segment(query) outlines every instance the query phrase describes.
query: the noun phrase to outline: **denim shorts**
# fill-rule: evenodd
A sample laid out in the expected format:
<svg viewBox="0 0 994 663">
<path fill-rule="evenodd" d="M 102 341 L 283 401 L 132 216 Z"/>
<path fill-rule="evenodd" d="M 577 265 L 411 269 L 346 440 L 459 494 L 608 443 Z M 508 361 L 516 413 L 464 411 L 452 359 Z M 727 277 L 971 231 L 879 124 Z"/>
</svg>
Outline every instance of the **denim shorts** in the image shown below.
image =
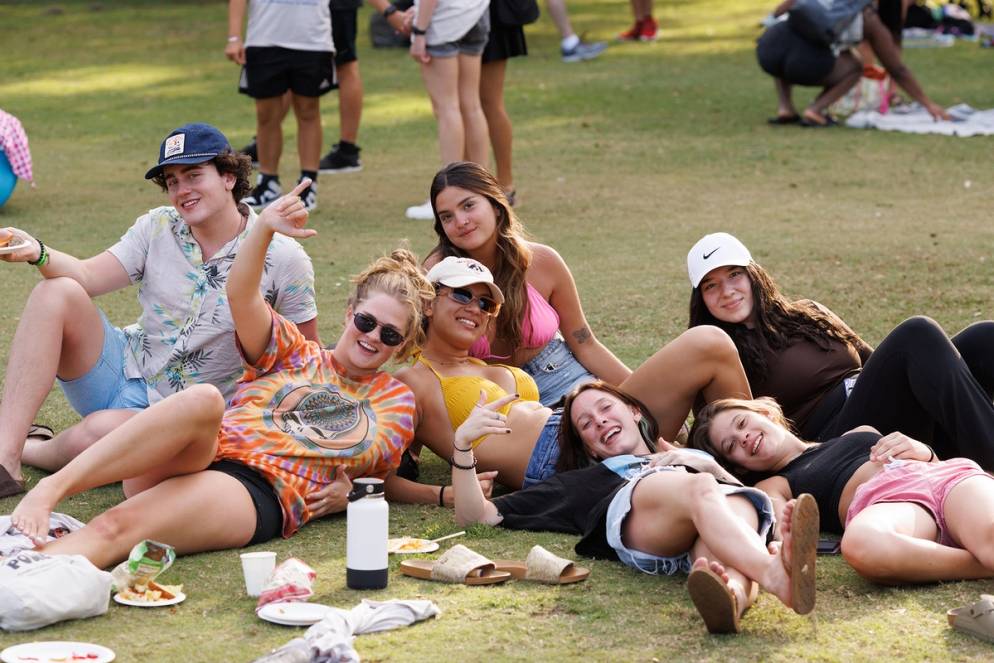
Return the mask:
<svg viewBox="0 0 994 663">
<path fill-rule="evenodd" d="M 125 354 L 128 350 L 127 340 L 122 330 L 112 326 L 101 310 L 101 318 L 103 322 L 104 341 L 101 354 L 96 363 L 87 373 L 78 378 L 66 381 L 59 379 L 58 383 L 71 406 L 81 416 L 86 416 L 98 410 L 113 409 L 144 409 L 149 407 L 146 384 L 143 378 L 126 378 L 125 373 Z"/>
<path fill-rule="evenodd" d="M 549 407 L 555 406 L 578 385 L 597 379 L 575 357 L 561 335 L 557 334 L 530 360 L 520 367 L 534 379 L 539 390 L 541 404 Z"/>
<path fill-rule="evenodd" d="M 550 416 L 536 442 L 525 472 L 525 477 L 522 484 L 522 488 L 539 483 L 556 474 L 556 464 L 558 460 L 559 452 L 558 440 L 562 411 L 556 409 Z"/>
<path fill-rule="evenodd" d="M 647 574 L 658 575 L 673 575 L 678 572 L 689 573 L 693 562 L 689 551 L 670 557 L 661 557 L 626 547 L 622 540 L 622 526 L 625 518 L 631 509 L 631 497 L 637 483 L 646 476 L 662 471 L 677 471 L 670 467 L 647 468 L 618 491 L 610 503 L 606 516 L 606 530 L 608 542 L 615 551 L 622 563 Z M 759 517 L 758 531 L 764 542 L 775 521 L 772 503 L 766 494 L 755 488 L 718 484 L 724 495 L 741 495 L 747 498 L 754 506 Z"/>
<path fill-rule="evenodd" d="M 489 11 L 484 11 L 478 22 L 457 40 L 433 45 L 426 45 L 426 51 L 431 57 L 441 58 L 452 57 L 458 54 L 465 55 L 481 55 L 488 41 L 490 29 L 490 18 Z"/>
</svg>

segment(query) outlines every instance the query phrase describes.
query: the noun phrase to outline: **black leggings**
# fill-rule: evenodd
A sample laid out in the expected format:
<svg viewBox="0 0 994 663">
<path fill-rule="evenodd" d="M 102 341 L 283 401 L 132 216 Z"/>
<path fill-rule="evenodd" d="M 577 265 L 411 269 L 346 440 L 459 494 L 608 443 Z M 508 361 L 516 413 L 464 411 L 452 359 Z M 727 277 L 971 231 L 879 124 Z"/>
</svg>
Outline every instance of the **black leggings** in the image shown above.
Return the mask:
<svg viewBox="0 0 994 663">
<path fill-rule="evenodd" d="M 872 425 L 883 434 L 898 431 L 931 445 L 940 458 L 963 457 L 973 459 L 990 472 L 994 467 L 994 320 L 972 324 L 950 340 L 938 324 L 926 317 L 913 317 L 898 325 L 875 350 L 863 368 L 850 395 L 837 414 L 817 435 L 818 440 L 830 439 L 860 425 Z"/>
</svg>

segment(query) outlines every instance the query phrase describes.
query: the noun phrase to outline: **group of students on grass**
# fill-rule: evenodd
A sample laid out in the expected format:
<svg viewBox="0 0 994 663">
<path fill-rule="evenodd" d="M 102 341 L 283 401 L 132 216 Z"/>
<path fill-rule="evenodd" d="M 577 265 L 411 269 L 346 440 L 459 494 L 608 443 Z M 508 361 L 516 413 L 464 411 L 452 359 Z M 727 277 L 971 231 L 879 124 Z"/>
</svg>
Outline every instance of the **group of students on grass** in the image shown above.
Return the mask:
<svg viewBox="0 0 994 663">
<path fill-rule="evenodd" d="M 994 466 L 994 322 L 978 322 L 951 339 L 927 317 L 905 321 L 874 350 L 829 309 L 811 300 L 789 301 L 741 242 L 724 232 L 705 236 L 689 252 L 690 327 L 632 371 L 595 337 L 587 323 L 570 269 L 555 249 L 529 240 L 495 177 L 476 164 L 458 161 L 438 171 L 429 190 L 438 242 L 422 265 L 404 248 L 380 258 L 354 278 L 338 341 L 326 350 L 317 339 L 311 263 L 295 239 L 311 237 L 301 185 L 257 214 L 240 202 L 251 167 L 213 126 L 183 125 L 167 137 L 147 178 L 161 184 L 171 203 L 143 215 L 116 246 L 85 261 L 55 250 L 22 230 L 6 229 L 19 249 L 1 258 L 36 265 L 44 278 L 30 295 L 11 347 L 0 411 L 0 497 L 24 492 L 20 461 L 51 469 L 14 508 L 12 524 L 41 543 L 52 511 L 63 497 L 122 480 L 126 499 L 72 534 L 40 546 L 48 553 L 80 553 L 102 568 L 121 560 L 143 538 L 169 542 L 182 554 L 238 547 L 293 534 L 310 520 L 345 509 L 352 478 L 384 478 L 389 500 L 454 506 L 458 522 L 577 534 L 579 554 L 614 559 L 649 574 L 691 573 L 690 593 L 710 631 L 733 632 L 761 586 L 801 614 L 814 608 L 814 556 L 819 530 L 842 533 L 842 554 L 861 575 L 881 583 L 994 576 L 994 482 L 984 470 Z M 31 438 L 32 421 L 56 378 L 83 421 L 52 439 Z M 136 283 L 143 312 L 136 326 L 112 327 L 91 298 Z M 451 463 L 451 487 L 418 483 L 417 463 L 422 445 Z M 671 445 L 695 408 L 690 450 Z M 383 370 L 385 363 L 410 360 L 393 375 Z M 491 499 L 494 480 L 511 491 Z"/>
</svg>

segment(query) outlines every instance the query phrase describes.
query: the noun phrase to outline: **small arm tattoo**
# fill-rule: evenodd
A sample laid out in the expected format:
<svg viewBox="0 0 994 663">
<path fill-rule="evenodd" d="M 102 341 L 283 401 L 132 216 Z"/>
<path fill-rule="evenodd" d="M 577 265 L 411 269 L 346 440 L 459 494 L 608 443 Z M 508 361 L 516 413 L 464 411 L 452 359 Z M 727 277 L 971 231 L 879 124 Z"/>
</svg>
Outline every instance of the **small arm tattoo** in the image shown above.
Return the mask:
<svg viewBox="0 0 994 663">
<path fill-rule="evenodd" d="M 582 344 L 590 340 L 592 335 L 590 331 L 587 327 L 583 327 L 572 332 L 572 336 L 578 343 Z"/>
</svg>

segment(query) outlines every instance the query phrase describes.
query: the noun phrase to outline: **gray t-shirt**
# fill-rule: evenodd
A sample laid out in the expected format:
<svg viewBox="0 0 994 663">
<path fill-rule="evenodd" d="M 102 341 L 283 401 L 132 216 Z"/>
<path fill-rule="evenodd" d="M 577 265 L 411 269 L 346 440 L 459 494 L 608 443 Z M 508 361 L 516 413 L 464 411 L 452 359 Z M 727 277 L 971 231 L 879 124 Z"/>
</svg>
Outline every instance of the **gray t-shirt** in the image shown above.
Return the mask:
<svg viewBox="0 0 994 663">
<path fill-rule="evenodd" d="M 235 343 L 234 324 L 226 296 L 226 281 L 238 247 L 257 219 L 251 211 L 244 231 L 222 247 L 206 263 L 189 227 L 173 207 L 159 207 L 140 217 L 119 242 L 109 249 L 126 270 L 132 283 L 138 283 L 138 299 L 142 312 L 137 322 L 123 329 L 129 345 L 125 358 L 125 376 L 145 379 L 150 404 L 196 383 L 210 383 L 219 388 L 226 400 L 234 393 L 235 382 L 242 374 L 241 357 Z M 269 304 L 284 317 L 296 323 L 306 322 L 317 316 L 311 260 L 297 241 L 277 234 L 268 249 L 260 288 Z"/>
<path fill-rule="evenodd" d="M 278 47 L 306 51 L 326 51 L 330 52 L 335 50 L 332 38 L 330 9 L 328 0 L 250 0 L 248 11 L 248 23 L 245 47 Z"/>
<path fill-rule="evenodd" d="M 426 44 L 434 46 L 458 40 L 466 34 L 480 19 L 489 8 L 490 0 L 438 0 L 427 29 L 426 38 Z M 420 2 L 415 1 L 416 12 L 420 11 Z"/>
</svg>

